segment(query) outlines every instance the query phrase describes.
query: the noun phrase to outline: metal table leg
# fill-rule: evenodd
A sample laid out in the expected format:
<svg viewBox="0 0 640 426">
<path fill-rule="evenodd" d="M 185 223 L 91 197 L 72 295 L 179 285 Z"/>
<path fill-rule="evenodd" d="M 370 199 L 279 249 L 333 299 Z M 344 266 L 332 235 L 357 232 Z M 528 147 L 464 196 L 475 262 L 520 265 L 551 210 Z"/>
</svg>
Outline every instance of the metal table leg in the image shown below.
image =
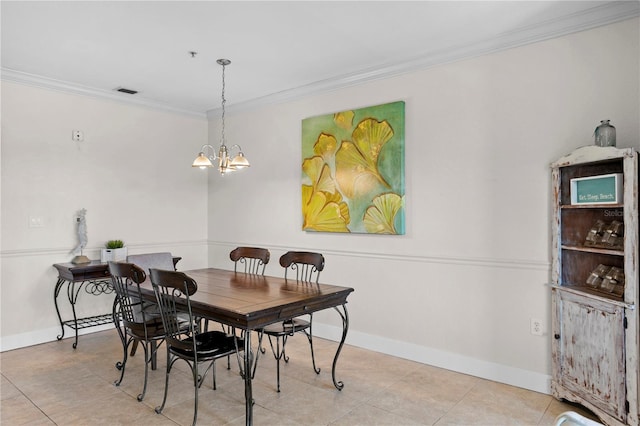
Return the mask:
<svg viewBox="0 0 640 426">
<path fill-rule="evenodd" d="M 334 385 L 338 390 L 342 390 L 345 384 L 341 381 L 336 381 L 335 374 L 336 366 L 338 358 L 343 347 L 345 342 L 349 326 L 349 321 L 348 312 L 345 304 L 341 305 L 343 312 L 340 311 L 339 307 L 333 307 L 339 314 L 342 320 L 343 327 L 343 331 L 341 340 L 334 358 L 332 366 L 332 377 Z"/>
<path fill-rule="evenodd" d="M 73 349 L 77 349 L 78 339 L 78 335 L 77 316 L 75 307 L 79 293 L 81 289 L 84 282 L 80 282 L 76 290 L 76 282 L 71 282 L 67 289 L 67 296 L 72 308 L 74 329 L 75 333 L 75 339 L 73 345 L 72 344 Z"/>
<path fill-rule="evenodd" d="M 243 372 L 245 383 L 245 407 L 246 425 L 248 426 L 253 425 L 253 407 L 252 384 L 252 368 L 251 335 L 251 331 L 247 330 L 244 337 L 244 374 Z"/>
<path fill-rule="evenodd" d="M 56 310 L 57 315 L 60 323 L 61 329 L 61 334 L 57 336 L 57 340 L 62 340 L 64 337 L 65 332 L 64 327 L 64 323 L 61 316 L 57 300 L 59 294 L 63 284 L 67 281 L 63 280 L 65 279 L 59 278 L 56 283 L 54 290 L 54 302 Z"/>
</svg>

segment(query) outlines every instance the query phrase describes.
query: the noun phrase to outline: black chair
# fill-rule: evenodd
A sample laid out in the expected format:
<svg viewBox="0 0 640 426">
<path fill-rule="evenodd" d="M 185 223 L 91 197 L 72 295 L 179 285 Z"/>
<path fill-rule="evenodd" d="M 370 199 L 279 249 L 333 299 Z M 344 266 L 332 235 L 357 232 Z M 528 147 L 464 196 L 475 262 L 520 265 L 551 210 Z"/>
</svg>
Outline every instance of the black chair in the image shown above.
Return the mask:
<svg viewBox="0 0 640 426">
<path fill-rule="evenodd" d="M 167 361 L 164 397 L 161 405 L 154 410 L 160 414 L 164 408 L 167 398 L 170 372 L 176 361 L 183 360 L 190 366 L 195 390 L 193 426 L 196 424 L 198 408 L 198 392 L 208 372 L 212 369 L 213 381 L 213 389 L 216 390 L 215 361 L 220 358 L 242 351 L 244 347 L 244 341 L 233 335 L 230 336 L 220 331 L 211 331 L 199 333 L 193 312 L 190 298 L 197 290 L 197 284 L 192 278 L 181 272 L 162 270 L 152 268 L 150 272 L 151 280 L 161 315 L 166 334 Z M 189 320 L 189 330 L 184 330 L 177 319 L 182 314 L 186 314 Z M 198 366 L 202 363 L 209 363 L 204 373 L 199 373 Z"/>
<path fill-rule="evenodd" d="M 134 264 L 122 262 L 109 262 L 109 269 L 113 287 L 116 293 L 117 313 L 119 314 L 115 317 L 118 321 L 116 325 L 123 341 L 123 361 L 116 363 L 116 367 L 121 371 L 120 378 L 115 383 L 116 387 L 120 385 L 124 377 L 126 364 L 128 359 L 128 350 L 131 344 L 140 342 L 144 349 L 145 363 L 144 380 L 142 392 L 137 396 L 138 401 L 142 401 L 146 393 L 149 363 L 154 370 L 157 348 L 165 340 L 165 333 L 160 314 L 155 303 L 146 301 L 142 296 L 139 284 L 145 281 L 146 275 L 144 271 Z"/>
<path fill-rule="evenodd" d="M 270 253 L 268 249 L 251 247 L 238 247 L 230 252 L 230 258 L 234 263 L 234 271 L 237 272 L 237 267 L 239 263 L 244 265 L 244 272 L 250 274 L 263 275 L 270 258 Z"/>
<path fill-rule="evenodd" d="M 320 374 L 320 369 L 316 367 L 313 347 L 312 334 L 312 314 L 308 314 L 303 317 L 299 317 L 266 326 L 261 331 L 261 335 L 259 341 L 260 351 L 264 353 L 262 346 L 262 333 L 268 336 L 270 345 L 275 358 L 277 362 L 277 391 L 280 392 L 280 360 L 289 361 L 289 359 L 285 352 L 285 348 L 288 337 L 293 336 L 296 332 L 301 332 L 306 335 L 310 345 L 313 368 L 316 374 Z M 318 285 L 318 281 L 320 273 L 324 268 L 325 260 L 322 254 L 318 253 L 310 252 L 289 251 L 280 257 L 280 265 L 285 268 L 285 280 L 287 280 L 287 272 L 290 271 L 295 274 L 295 285 L 307 286 L 312 291 L 319 290 Z M 274 347 L 273 339 L 276 342 Z"/>
<path fill-rule="evenodd" d="M 148 253 L 128 255 L 127 258 L 127 262 L 134 264 L 143 270 L 148 277 L 150 268 L 164 269 L 169 270 L 175 270 L 177 262 L 182 258 L 178 257 L 173 257 L 170 252 L 157 252 L 155 253 Z M 131 348 L 130 355 L 134 356 L 137 348 L 138 342 L 135 340 Z M 156 360 L 154 355 L 152 362 L 152 370 L 156 370 Z M 123 345 L 125 342 L 122 333 L 121 334 L 121 338 L 123 338 Z M 156 310 L 158 315 L 159 318 L 159 311 Z"/>
</svg>

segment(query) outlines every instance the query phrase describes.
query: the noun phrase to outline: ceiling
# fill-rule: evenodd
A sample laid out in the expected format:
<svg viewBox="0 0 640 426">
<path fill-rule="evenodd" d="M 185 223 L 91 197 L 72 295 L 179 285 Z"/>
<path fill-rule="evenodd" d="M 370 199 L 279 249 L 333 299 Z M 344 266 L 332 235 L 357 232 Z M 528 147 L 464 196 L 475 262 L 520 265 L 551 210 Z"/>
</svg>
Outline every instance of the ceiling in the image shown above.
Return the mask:
<svg viewBox="0 0 640 426">
<path fill-rule="evenodd" d="M 99 1 L 0 1 L 2 79 L 129 101 L 199 115 L 221 107 L 221 66 L 215 62 L 221 57 L 233 61 L 226 69 L 226 100 L 229 108 L 258 104 L 351 85 L 520 45 L 638 16 L 640 3 L 599 1 L 386 1 L 276 1 Z M 139 94 L 129 95 L 113 91 L 119 87 L 137 90 Z"/>
</svg>

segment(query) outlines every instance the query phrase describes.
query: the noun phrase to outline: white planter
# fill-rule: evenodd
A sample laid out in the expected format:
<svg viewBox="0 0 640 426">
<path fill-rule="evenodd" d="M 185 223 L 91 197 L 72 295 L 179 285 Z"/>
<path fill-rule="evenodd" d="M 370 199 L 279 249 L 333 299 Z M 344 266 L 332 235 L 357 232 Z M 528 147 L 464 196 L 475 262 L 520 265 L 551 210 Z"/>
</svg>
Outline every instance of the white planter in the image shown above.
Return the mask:
<svg viewBox="0 0 640 426">
<path fill-rule="evenodd" d="M 105 263 L 109 261 L 126 261 L 127 257 L 127 247 L 115 249 L 101 249 L 101 263 Z"/>
</svg>

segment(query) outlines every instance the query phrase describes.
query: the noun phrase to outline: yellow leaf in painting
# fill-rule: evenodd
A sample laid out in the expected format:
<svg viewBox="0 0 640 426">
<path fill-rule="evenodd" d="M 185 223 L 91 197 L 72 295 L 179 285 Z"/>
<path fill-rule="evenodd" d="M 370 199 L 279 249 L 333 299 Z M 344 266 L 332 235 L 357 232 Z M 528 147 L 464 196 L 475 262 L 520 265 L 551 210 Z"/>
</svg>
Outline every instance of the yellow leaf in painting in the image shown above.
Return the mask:
<svg viewBox="0 0 640 426">
<path fill-rule="evenodd" d="M 390 186 L 381 175 L 377 167 L 377 163 L 380 152 L 385 143 L 393 137 L 394 131 L 386 120 L 380 122 L 374 119 L 370 118 L 361 121 L 353 132 L 351 141 L 342 141 L 341 145 L 336 154 L 336 179 L 342 191 L 347 197 L 352 198 L 357 195 L 369 192 L 375 187 L 376 181 L 389 188 Z"/>
<path fill-rule="evenodd" d="M 382 194 L 374 198 L 372 205 L 368 207 L 364 215 L 363 221 L 365 228 L 369 233 L 386 234 L 397 234 L 394 224 L 396 215 L 402 206 L 402 198 L 397 194 L 391 192 L 386 194 Z"/>
<path fill-rule="evenodd" d="M 327 195 L 332 196 L 323 192 L 314 192 L 312 187 L 303 184 L 302 189 L 303 213 L 303 229 L 328 232 L 349 232 L 345 219 L 342 215 L 341 207 L 338 203 L 328 200 Z"/>
<path fill-rule="evenodd" d="M 336 191 L 336 192 L 331 194 L 329 193 L 324 193 L 327 198 L 327 202 L 334 202 L 338 204 L 340 208 L 340 213 L 344 220 L 346 224 L 350 224 L 350 217 L 349 208 L 346 202 L 342 201 L 343 199 L 341 193 Z"/>
<path fill-rule="evenodd" d="M 334 123 L 339 127 L 348 130 L 352 127 L 353 124 L 354 112 L 350 110 L 334 114 Z"/>
<path fill-rule="evenodd" d="M 302 203 L 303 215 L 307 216 L 306 215 L 306 210 L 312 195 L 313 195 L 314 191 L 313 192 L 313 187 L 308 185 L 302 185 Z"/>
<path fill-rule="evenodd" d="M 313 147 L 315 155 L 319 155 L 325 157 L 334 155 L 336 151 L 337 147 L 337 141 L 335 137 L 331 135 L 325 133 L 321 133 L 318 138 Z"/>
<path fill-rule="evenodd" d="M 324 161 L 322 157 L 314 156 L 314 157 L 305 159 L 302 165 L 302 169 L 312 181 L 314 191 L 325 191 L 331 193 L 337 192 L 335 182 L 331 175 L 329 166 Z"/>
</svg>

